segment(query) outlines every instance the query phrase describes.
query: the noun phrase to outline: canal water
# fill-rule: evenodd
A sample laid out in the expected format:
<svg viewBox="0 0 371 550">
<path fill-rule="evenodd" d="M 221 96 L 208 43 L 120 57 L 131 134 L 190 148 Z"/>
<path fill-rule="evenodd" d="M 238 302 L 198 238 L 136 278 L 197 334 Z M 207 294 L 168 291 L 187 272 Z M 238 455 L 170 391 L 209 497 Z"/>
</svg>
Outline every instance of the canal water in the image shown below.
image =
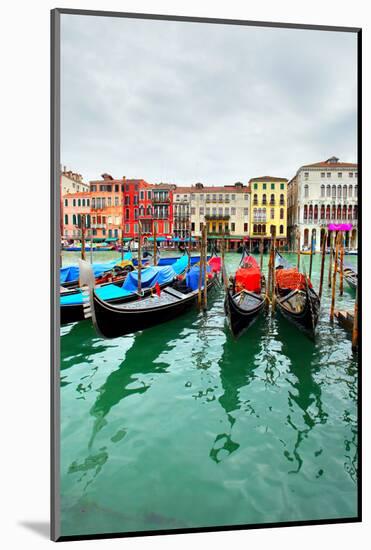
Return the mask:
<svg viewBox="0 0 371 550">
<path fill-rule="evenodd" d="M 73 535 L 220 526 L 354 517 L 357 513 L 357 358 L 352 354 L 350 339 L 338 325 L 329 323 L 330 292 L 326 283 L 316 343 L 311 341 L 279 315 L 262 317 L 237 342 L 232 338 L 225 321 L 222 289 L 209 295 L 209 309 L 205 314 L 195 310 L 173 321 L 139 333 L 112 340 L 99 339 L 89 320 L 61 327 L 61 503 L 62 535 Z M 337 299 L 337 306 L 352 309 L 355 297 L 344 282 L 344 296 Z M 229 252 L 226 261 L 230 274 L 236 269 L 241 256 Z M 314 258 L 313 285 L 318 288 L 320 258 L 318 254 Z M 110 259 L 118 253 L 101 253 L 96 260 Z M 65 253 L 63 263 L 76 261 L 76 255 Z M 309 271 L 309 256 L 303 256 L 302 261 Z M 347 256 L 346 263 L 356 264 L 356 257 Z"/>
</svg>

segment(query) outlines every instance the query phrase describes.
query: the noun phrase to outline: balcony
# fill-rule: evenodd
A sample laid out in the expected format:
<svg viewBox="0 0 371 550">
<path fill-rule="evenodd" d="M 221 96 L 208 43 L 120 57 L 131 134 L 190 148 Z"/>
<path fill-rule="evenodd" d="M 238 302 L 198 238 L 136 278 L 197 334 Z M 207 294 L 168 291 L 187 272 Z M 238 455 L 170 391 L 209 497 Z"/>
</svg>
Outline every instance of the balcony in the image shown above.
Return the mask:
<svg viewBox="0 0 371 550">
<path fill-rule="evenodd" d="M 162 198 L 158 197 L 154 197 L 153 200 L 153 204 L 169 204 L 170 202 L 170 198 L 168 197 Z"/>
<path fill-rule="evenodd" d="M 226 230 L 219 232 L 214 231 L 210 232 L 207 233 L 207 235 L 211 237 L 212 236 L 218 237 L 222 238 L 224 234 L 225 235 L 228 236 L 230 235 L 230 231 L 229 229 L 227 230 L 226 228 Z"/>
<path fill-rule="evenodd" d="M 223 215 L 213 214 L 211 215 L 205 215 L 205 220 L 208 221 L 227 221 L 231 218 L 230 217 L 229 215 Z"/>
<path fill-rule="evenodd" d="M 106 224 L 91 224 L 91 228 L 94 229 L 102 229 L 106 227 Z"/>
<path fill-rule="evenodd" d="M 262 218 L 264 217 L 253 217 L 253 223 L 267 223 L 267 221 L 266 217 Z"/>
</svg>

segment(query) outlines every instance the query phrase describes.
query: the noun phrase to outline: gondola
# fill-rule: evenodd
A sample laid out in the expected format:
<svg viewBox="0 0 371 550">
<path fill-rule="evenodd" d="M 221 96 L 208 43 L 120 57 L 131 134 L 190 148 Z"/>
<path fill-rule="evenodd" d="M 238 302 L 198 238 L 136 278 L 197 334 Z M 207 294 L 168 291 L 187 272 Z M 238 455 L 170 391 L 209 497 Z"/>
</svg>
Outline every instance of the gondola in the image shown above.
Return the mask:
<svg viewBox="0 0 371 550">
<path fill-rule="evenodd" d="M 231 283 L 227 289 L 224 303 L 224 307 L 232 334 L 237 337 L 247 330 L 256 319 L 263 309 L 267 302 L 267 297 L 265 291 L 265 279 L 256 260 L 251 256 L 244 252 L 239 267 L 236 272 L 235 276 L 231 278 Z"/>
<path fill-rule="evenodd" d="M 92 311 L 92 319 L 97 332 L 105 338 L 113 338 L 133 333 L 171 320 L 181 315 L 190 309 L 196 304 L 198 296 L 198 288 L 194 288 L 194 282 L 198 277 L 199 267 L 194 265 L 183 280 L 174 282 L 162 290 L 158 289 L 149 296 L 127 303 L 116 305 L 107 302 L 99 298 L 94 288 L 94 282 L 89 264 L 81 261 L 82 278 L 89 285 L 90 293 L 90 300 Z M 206 278 L 208 291 L 214 286 L 218 280 L 216 272 L 210 272 Z"/>
<path fill-rule="evenodd" d="M 307 276 L 299 272 L 298 269 L 293 267 L 277 252 L 275 259 L 275 291 L 277 307 L 280 313 L 287 319 L 303 331 L 310 337 L 314 339 L 316 327 L 318 322 L 320 307 L 320 300 L 313 288 L 311 282 Z"/>
<path fill-rule="evenodd" d="M 356 290 L 358 283 L 358 275 L 356 271 L 353 267 L 349 266 L 344 266 L 343 270 L 344 276 L 345 279 L 347 283 L 352 290 Z"/>
</svg>

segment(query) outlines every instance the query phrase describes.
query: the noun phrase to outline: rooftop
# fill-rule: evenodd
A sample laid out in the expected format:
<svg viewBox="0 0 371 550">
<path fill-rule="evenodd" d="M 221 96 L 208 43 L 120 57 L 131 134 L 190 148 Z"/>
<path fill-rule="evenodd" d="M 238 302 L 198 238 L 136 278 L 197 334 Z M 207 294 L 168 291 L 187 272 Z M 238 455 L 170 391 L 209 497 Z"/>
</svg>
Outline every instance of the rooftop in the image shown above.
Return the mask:
<svg viewBox="0 0 371 550">
<path fill-rule="evenodd" d="M 259 177 L 253 178 L 249 180 L 249 183 L 254 182 L 286 182 L 289 180 L 286 178 L 275 177 L 269 176 L 263 176 Z"/>
</svg>

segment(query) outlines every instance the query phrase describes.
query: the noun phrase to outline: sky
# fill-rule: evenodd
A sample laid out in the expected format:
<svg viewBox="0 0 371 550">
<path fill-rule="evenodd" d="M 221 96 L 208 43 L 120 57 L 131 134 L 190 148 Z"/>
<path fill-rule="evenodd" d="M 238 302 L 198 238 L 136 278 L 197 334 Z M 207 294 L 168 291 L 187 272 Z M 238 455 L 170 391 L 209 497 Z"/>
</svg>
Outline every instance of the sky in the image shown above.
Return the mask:
<svg viewBox="0 0 371 550">
<path fill-rule="evenodd" d="M 267 175 L 292 178 L 301 165 L 324 160 L 334 155 L 346 162 L 357 162 L 357 50 L 355 33 L 285 29 L 72 15 L 62 14 L 61 19 L 61 164 L 71 170 L 82 174 L 85 181 L 97 179 L 106 171 L 115 178 L 141 178 L 151 183 L 166 182 L 189 186 L 199 181 L 207 185 L 227 185 L 239 181 L 247 183 L 250 178 Z"/>
</svg>

